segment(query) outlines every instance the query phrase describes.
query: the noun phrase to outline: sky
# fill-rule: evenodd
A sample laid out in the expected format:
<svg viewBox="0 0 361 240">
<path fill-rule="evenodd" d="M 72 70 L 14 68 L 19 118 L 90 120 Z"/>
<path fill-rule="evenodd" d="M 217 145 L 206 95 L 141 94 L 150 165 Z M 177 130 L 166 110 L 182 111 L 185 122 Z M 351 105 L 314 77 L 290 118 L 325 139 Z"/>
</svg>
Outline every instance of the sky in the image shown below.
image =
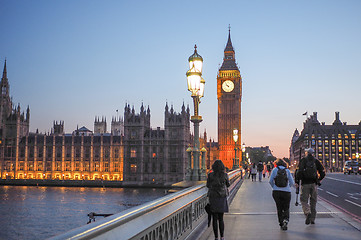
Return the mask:
<svg viewBox="0 0 361 240">
<path fill-rule="evenodd" d="M 76 0 L 50 1 L 0 0 L 0 66 L 2 70 L 6 58 L 10 91 L 14 104 L 20 104 L 23 111 L 30 105 L 30 131 L 49 132 L 53 125 L 53 121 L 64 121 L 65 132 L 70 133 L 78 127 L 86 126 L 92 131 L 95 117 L 106 117 L 109 130 L 111 118 L 115 116 L 123 116 L 125 103 L 132 105 L 138 114 L 142 103 L 151 109 L 151 128 L 164 127 L 164 110 L 166 102 L 180 113 L 183 102 L 193 110 L 193 103 L 187 88 L 185 73 L 188 69 L 188 58 L 193 52 L 195 43 L 199 54 L 204 58 L 203 77 L 206 81 L 205 92 L 199 110 L 204 120 L 200 125 L 200 133 L 207 131 L 208 137 L 217 141 L 217 97 L 216 92 L 217 72 L 223 60 L 223 55 L 228 36 L 228 26 L 231 25 L 231 37 L 241 75 L 243 80 L 241 141 L 250 147 L 269 146 L 276 157 L 289 157 L 289 146 L 295 129 L 302 130 L 306 111 L 310 114 L 317 111 L 319 122 L 333 123 L 336 111 L 340 111 L 340 120 L 351 125 L 357 125 L 361 119 L 361 0 L 314 0 L 294 1 L 290 0 L 180 1 L 112 1 Z"/>
</svg>

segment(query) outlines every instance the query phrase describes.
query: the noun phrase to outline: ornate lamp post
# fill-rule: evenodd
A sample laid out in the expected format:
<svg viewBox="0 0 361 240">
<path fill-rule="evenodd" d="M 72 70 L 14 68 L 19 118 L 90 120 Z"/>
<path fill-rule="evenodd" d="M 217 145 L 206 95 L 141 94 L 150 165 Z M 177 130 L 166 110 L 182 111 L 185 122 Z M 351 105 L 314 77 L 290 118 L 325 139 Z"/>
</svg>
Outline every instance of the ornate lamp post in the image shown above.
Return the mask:
<svg viewBox="0 0 361 240">
<path fill-rule="evenodd" d="M 187 149 L 189 161 L 188 164 L 188 169 L 186 177 L 187 180 L 199 181 L 206 180 L 205 157 L 205 149 L 202 149 L 202 157 L 201 168 L 200 165 L 200 153 L 199 130 L 199 125 L 202 121 L 202 117 L 198 115 L 200 100 L 204 95 L 205 80 L 202 77 L 202 73 L 203 59 L 197 52 L 197 47 L 195 44 L 195 49 L 193 54 L 188 58 L 189 64 L 189 69 L 186 74 L 187 77 L 188 89 L 191 93 L 191 97 L 193 98 L 194 108 L 194 114 L 191 118 L 191 122 L 193 122 L 194 126 L 194 144 L 193 148 L 190 147 Z"/>
<path fill-rule="evenodd" d="M 246 148 L 245 143 L 243 143 L 242 146 L 242 163 L 244 167 L 245 167 L 247 163 L 246 162 L 245 154 Z"/>
<path fill-rule="evenodd" d="M 238 129 L 234 128 L 233 131 L 233 139 L 235 143 L 235 149 L 234 147 L 235 153 L 235 157 L 233 163 L 233 169 L 235 169 L 239 168 L 239 159 L 237 159 L 237 149 L 238 133 Z"/>
</svg>

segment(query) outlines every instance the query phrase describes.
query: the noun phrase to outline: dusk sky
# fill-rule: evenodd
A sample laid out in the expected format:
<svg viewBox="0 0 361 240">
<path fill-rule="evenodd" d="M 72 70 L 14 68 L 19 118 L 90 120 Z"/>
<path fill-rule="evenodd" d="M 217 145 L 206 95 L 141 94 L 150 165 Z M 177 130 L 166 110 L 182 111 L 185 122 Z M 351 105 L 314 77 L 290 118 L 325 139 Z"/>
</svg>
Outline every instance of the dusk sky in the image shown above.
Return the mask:
<svg viewBox="0 0 361 240">
<path fill-rule="evenodd" d="M 199 127 L 202 134 L 206 128 L 209 137 L 217 141 L 217 108 L 216 79 L 218 69 L 223 60 L 223 53 L 227 40 L 229 23 L 231 27 L 231 37 L 237 61 L 243 80 L 242 113 L 242 140 L 248 147 L 269 146 L 276 157 L 288 157 L 291 138 L 295 129 L 302 130 L 304 119 L 303 112 L 318 112 L 318 120 L 332 125 L 336 110 L 340 112 L 341 121 L 351 125 L 359 124 L 361 117 L 361 1 L 344 0 L 334 1 L 330 0 L 280 1 L 262 0 L 236 1 L 137 1 L 82 1 L 78 0 L 52 1 L 44 0 L 24 1 L 0 0 L 0 60 L 1 72 L 6 58 L 10 92 L 16 106 L 19 102 L 23 111 L 30 105 L 30 131 L 49 132 L 54 121 L 64 121 L 66 133 L 70 133 L 78 127 L 86 126 L 92 131 L 95 116 L 106 117 L 109 131 L 112 116 L 123 115 L 125 103 L 129 103 L 138 113 L 142 103 L 151 109 L 151 128 L 164 127 L 164 108 L 166 103 L 173 105 L 176 112 L 180 112 L 183 102 L 189 105 L 193 114 L 193 103 L 187 88 L 185 73 L 188 69 L 188 57 L 193 53 L 194 45 L 198 45 L 198 53 L 204 58 L 203 77 L 206 81 L 205 95 L 200 106 L 200 113 L 204 120 Z"/>
</svg>

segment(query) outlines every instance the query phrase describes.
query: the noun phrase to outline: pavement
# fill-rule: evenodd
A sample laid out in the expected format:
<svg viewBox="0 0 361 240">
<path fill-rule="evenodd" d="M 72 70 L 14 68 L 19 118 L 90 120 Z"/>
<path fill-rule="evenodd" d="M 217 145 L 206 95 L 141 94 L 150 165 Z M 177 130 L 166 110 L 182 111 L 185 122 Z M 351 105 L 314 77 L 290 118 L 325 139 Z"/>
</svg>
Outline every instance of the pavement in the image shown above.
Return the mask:
<svg viewBox="0 0 361 240">
<path fill-rule="evenodd" d="M 295 189 L 293 188 L 290 211 L 290 220 L 287 231 L 282 231 L 278 224 L 275 202 L 272 197 L 272 190 L 267 177 L 261 182 L 252 182 L 251 179 L 244 179 L 242 185 L 230 205 L 230 211 L 224 215 L 225 223 L 225 240 L 248 239 L 261 239 L 274 240 L 278 239 L 301 240 L 307 239 L 332 240 L 361 240 L 361 222 L 351 216 L 346 214 L 319 198 L 317 205 L 317 216 L 314 225 L 305 225 L 305 215 L 303 214 L 301 205 L 295 207 L 296 198 Z M 211 226 L 205 230 L 199 239 L 203 240 L 214 239 L 212 228 Z"/>
</svg>

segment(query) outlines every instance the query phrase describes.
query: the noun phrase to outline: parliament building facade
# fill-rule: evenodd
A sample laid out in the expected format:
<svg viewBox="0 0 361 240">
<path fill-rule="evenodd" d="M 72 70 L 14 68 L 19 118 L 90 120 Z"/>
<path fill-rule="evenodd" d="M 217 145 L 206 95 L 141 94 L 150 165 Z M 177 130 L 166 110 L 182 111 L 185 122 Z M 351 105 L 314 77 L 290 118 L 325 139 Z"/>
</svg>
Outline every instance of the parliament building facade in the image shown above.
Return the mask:
<svg viewBox="0 0 361 240">
<path fill-rule="evenodd" d="M 166 104 L 164 112 L 164 128 L 152 129 L 150 125 L 150 109 L 142 105 L 138 113 L 126 103 L 124 110 L 124 118 L 112 117 L 110 132 L 108 131 L 106 118 L 96 117 L 94 123 L 94 132 L 84 127 L 78 128 L 71 133 L 64 133 L 64 121 L 54 121 L 52 129 L 50 133 L 29 132 L 30 110 L 28 106 L 25 113 L 21 111 L 20 106 L 14 107 L 9 93 L 10 89 L 5 61 L 1 84 L 0 111 L 0 179 L 95 180 L 122 181 L 137 185 L 148 184 L 168 185 L 185 179 L 187 160 L 186 149 L 194 142 L 190 130 L 190 108 L 183 105 L 178 113 Z M 207 136 L 206 131 L 200 139 L 200 147 L 207 147 L 206 163 L 209 170 L 216 159 L 221 159 L 230 170 L 232 166 L 235 146 L 240 150 L 241 128 L 241 111 L 242 79 L 236 61 L 229 31 L 228 39 L 224 52 L 223 64 L 219 69 L 217 76 L 218 121 L 218 143 L 211 140 L 207 143 Z M 239 140 L 235 145 L 232 134 L 235 127 L 239 132 Z"/>
</svg>

